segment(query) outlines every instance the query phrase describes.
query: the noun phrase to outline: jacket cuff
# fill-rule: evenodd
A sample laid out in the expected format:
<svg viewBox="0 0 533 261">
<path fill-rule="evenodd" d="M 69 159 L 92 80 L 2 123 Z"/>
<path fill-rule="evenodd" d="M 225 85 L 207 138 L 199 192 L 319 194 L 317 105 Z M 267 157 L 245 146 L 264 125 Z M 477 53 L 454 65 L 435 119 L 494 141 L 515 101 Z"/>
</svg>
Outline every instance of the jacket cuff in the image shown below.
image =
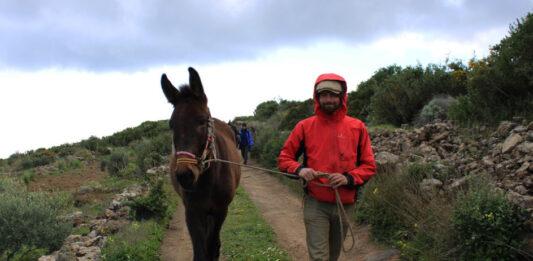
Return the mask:
<svg viewBox="0 0 533 261">
<path fill-rule="evenodd" d="M 347 178 L 348 184 L 344 186 L 346 186 L 346 188 L 351 189 L 355 189 L 356 187 L 354 183 L 355 181 L 354 182 L 354 178 L 351 174 L 350 176 L 347 172 L 344 172 L 343 175 Z"/>
<path fill-rule="evenodd" d="M 296 174 L 298 177 L 290 177 L 288 178 L 295 179 L 299 179 L 299 173 L 304 167 L 305 169 L 305 166 L 304 165 L 300 165 L 296 170 L 294 174 Z"/>
</svg>

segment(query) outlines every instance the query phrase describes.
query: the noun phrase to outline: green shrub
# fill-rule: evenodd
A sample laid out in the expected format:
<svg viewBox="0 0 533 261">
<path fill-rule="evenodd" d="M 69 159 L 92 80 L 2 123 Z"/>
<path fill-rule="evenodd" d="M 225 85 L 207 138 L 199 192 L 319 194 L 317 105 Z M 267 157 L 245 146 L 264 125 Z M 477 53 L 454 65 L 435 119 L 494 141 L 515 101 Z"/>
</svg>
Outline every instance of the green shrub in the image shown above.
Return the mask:
<svg viewBox="0 0 533 261">
<path fill-rule="evenodd" d="M 454 79 L 448 71 L 446 66 L 428 65 L 425 69 L 420 65 L 413 67 L 408 67 L 386 78 L 375 91 L 372 96 L 370 105 L 371 109 L 370 116 L 372 123 L 386 123 L 398 126 L 405 123 L 411 123 L 417 114 L 423 107 L 427 103 L 431 100 L 432 96 L 439 94 L 450 94 L 454 92 L 453 87 Z"/>
<path fill-rule="evenodd" d="M 374 94 L 379 87 L 386 79 L 399 73 L 403 69 L 399 66 L 395 65 L 392 65 L 387 67 L 379 69 L 369 80 L 362 82 L 357 86 L 357 90 L 348 93 L 347 102 L 348 116 L 354 117 L 359 119 L 363 121 L 369 121 L 369 115 L 372 110 L 371 105 L 371 99 Z"/>
<path fill-rule="evenodd" d="M 137 142 L 130 144 L 135 153 L 136 163 L 139 168 L 140 173 L 144 173 L 147 169 L 158 166 L 166 162 L 166 155 L 169 155 L 171 152 L 171 147 L 172 139 L 170 133 L 163 133 L 151 139 L 144 139 Z"/>
<path fill-rule="evenodd" d="M 76 149 L 75 145 L 71 144 L 62 144 L 64 145 L 57 146 L 50 148 L 50 151 L 54 153 L 59 157 L 63 157 L 63 158 L 74 154 Z"/>
<path fill-rule="evenodd" d="M 447 119 L 448 111 L 452 103 L 456 101 L 450 96 L 438 96 L 434 98 L 428 103 L 424 106 L 416 118 L 414 122 L 414 126 L 419 126 L 427 124 L 432 122 L 438 119 L 443 120 Z"/>
<path fill-rule="evenodd" d="M 472 100 L 472 95 L 470 96 L 458 96 L 456 102 L 451 103 L 448 113 L 448 117 L 453 120 L 454 120 L 461 125 L 470 127 L 473 123 L 478 122 L 479 119 L 485 119 L 489 118 L 488 111 L 484 111 L 481 107 L 477 106 Z"/>
<path fill-rule="evenodd" d="M 28 185 L 30 182 L 35 181 L 35 172 L 32 168 L 32 170 L 28 170 L 24 171 L 22 175 L 22 179 L 25 185 Z"/>
<path fill-rule="evenodd" d="M 124 170 L 130 160 L 124 151 L 114 151 L 116 152 L 112 152 L 110 156 L 108 161 L 106 161 L 105 166 L 106 167 L 109 174 L 113 176 L 114 175 L 119 175 L 120 171 Z"/>
<path fill-rule="evenodd" d="M 289 134 L 289 131 L 278 131 L 276 128 L 270 127 L 258 130 L 255 139 L 255 144 L 252 149 L 250 153 L 252 157 L 260 160 L 260 164 L 267 167 L 272 168 L 277 168 L 277 159 L 283 145 Z"/>
<path fill-rule="evenodd" d="M 4 256 L 8 260 L 21 251 L 30 251 L 38 249 L 58 250 L 63 240 L 70 232 L 72 224 L 59 222 L 58 217 L 62 211 L 64 206 L 55 202 L 56 198 L 43 193 L 29 193 L 15 186 L 4 183 L 0 192 L 0 243 L 0 256 Z"/>
<path fill-rule="evenodd" d="M 516 260 L 519 249 L 523 246 L 524 242 L 519 235 L 522 230 L 521 226 L 526 217 L 522 214 L 514 211 L 510 203 L 502 193 L 496 193 L 492 191 L 488 185 L 473 187 L 457 198 L 456 207 L 453 214 L 452 220 L 456 233 L 457 246 L 461 246 L 459 252 L 462 259 L 469 260 Z"/>
<path fill-rule="evenodd" d="M 277 160 L 283 146 L 285 142 L 288 137 L 288 132 L 282 132 L 277 136 L 272 138 L 266 143 L 262 149 L 261 157 L 261 164 L 269 168 L 277 168 L 278 165 Z"/>
<path fill-rule="evenodd" d="M 11 154 L 7 159 L 7 164 L 11 166 L 12 166 L 24 156 L 22 155 L 24 154 L 16 152 L 18 153 Z"/>
<path fill-rule="evenodd" d="M 284 110 L 283 114 L 278 127 L 281 130 L 292 130 L 296 125 L 300 121 L 313 115 L 314 115 L 314 108 L 315 104 L 313 99 L 308 99 L 302 102 L 286 101 L 282 101 L 281 105 Z"/>
<path fill-rule="evenodd" d="M 131 208 L 134 214 L 135 220 L 145 220 L 154 218 L 158 220 L 162 220 L 170 215 L 168 212 L 169 208 L 168 203 L 168 198 L 163 186 L 164 183 L 161 179 L 152 186 L 148 195 L 142 197 L 138 197 L 134 199 L 130 202 L 128 204 Z"/>
<path fill-rule="evenodd" d="M 20 165 L 22 169 L 27 169 L 40 166 L 46 165 L 51 163 L 54 162 L 55 158 L 55 154 L 51 151 L 44 149 L 39 149 L 36 151 L 32 151 L 28 152 L 24 157 L 23 155 Z"/>
<path fill-rule="evenodd" d="M 122 131 L 116 133 L 103 139 L 103 143 L 110 144 L 116 146 L 128 146 L 132 141 L 141 140 L 142 138 L 146 138 L 150 139 L 155 137 L 162 133 L 169 133 L 168 122 L 164 120 L 155 122 L 149 121 L 144 122 L 137 127 L 133 128 L 128 128 Z"/>
<path fill-rule="evenodd" d="M 235 117 L 232 121 L 233 123 L 238 122 L 248 122 L 254 120 L 254 117 L 252 116 L 239 116 Z"/>
<path fill-rule="evenodd" d="M 160 249 L 160 245 L 163 239 L 164 231 L 163 227 L 156 222 L 152 221 L 146 221 L 144 222 L 134 222 L 125 229 L 123 229 L 114 235 L 109 236 L 108 242 L 102 250 L 102 254 L 101 259 L 105 261 L 126 261 L 131 260 L 146 261 L 161 260 Z"/>
<path fill-rule="evenodd" d="M 61 159 L 57 161 L 57 168 L 62 171 L 70 169 L 75 169 L 80 168 L 83 166 L 83 162 L 77 159 L 72 159 L 66 158 L 68 159 Z"/>
<path fill-rule="evenodd" d="M 449 260 L 453 253 L 452 249 L 455 247 L 449 218 L 453 210 L 452 196 L 446 194 L 432 197 L 420 190 L 420 182 L 424 179 L 432 176 L 433 164 L 427 164 L 415 163 L 397 174 L 394 168 L 380 168 L 375 176 L 364 187 L 360 193 L 360 197 L 356 209 L 355 218 L 360 222 L 369 223 L 373 238 L 395 245 L 402 250 L 402 258 L 409 260 Z"/>
<path fill-rule="evenodd" d="M 400 231 L 406 231 L 406 225 L 399 211 L 403 211 L 400 207 L 402 202 L 405 202 L 405 191 L 400 176 L 388 169 L 380 168 L 374 177 L 367 183 L 359 194 L 360 199 L 357 205 L 355 217 L 358 221 L 370 224 L 370 228 L 373 236 L 380 240 L 391 243 L 404 238 L 398 236 Z"/>
<path fill-rule="evenodd" d="M 254 112 L 254 119 L 258 121 L 264 121 L 271 117 L 278 109 L 279 105 L 276 101 L 272 100 L 271 101 L 267 101 L 262 103 L 257 106 Z"/>
<path fill-rule="evenodd" d="M 80 143 L 81 146 L 91 151 L 98 151 L 101 140 L 98 137 L 92 136 L 85 140 L 82 140 Z"/>
</svg>

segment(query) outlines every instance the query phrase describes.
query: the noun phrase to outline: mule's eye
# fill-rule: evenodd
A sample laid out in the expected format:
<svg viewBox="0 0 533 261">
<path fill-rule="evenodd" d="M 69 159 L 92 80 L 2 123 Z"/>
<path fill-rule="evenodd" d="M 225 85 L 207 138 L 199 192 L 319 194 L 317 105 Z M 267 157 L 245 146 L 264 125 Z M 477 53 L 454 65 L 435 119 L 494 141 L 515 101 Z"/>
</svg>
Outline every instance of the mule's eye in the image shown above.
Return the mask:
<svg viewBox="0 0 533 261">
<path fill-rule="evenodd" d="M 202 118 L 204 119 L 199 119 L 197 123 L 199 124 L 197 125 L 203 125 L 207 124 L 208 120 L 209 119 Z"/>
</svg>

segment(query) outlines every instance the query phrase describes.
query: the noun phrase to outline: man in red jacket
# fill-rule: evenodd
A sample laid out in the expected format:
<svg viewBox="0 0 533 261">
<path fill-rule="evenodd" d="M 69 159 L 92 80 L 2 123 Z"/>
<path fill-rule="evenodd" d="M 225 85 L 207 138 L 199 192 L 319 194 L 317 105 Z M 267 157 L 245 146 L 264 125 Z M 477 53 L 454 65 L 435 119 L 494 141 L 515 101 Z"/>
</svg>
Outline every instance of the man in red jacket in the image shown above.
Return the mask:
<svg viewBox="0 0 533 261">
<path fill-rule="evenodd" d="M 353 212 L 357 188 L 371 178 L 376 172 L 374 157 L 366 126 L 359 120 L 346 115 L 347 84 L 343 77 L 335 74 L 322 74 L 317 79 L 314 86 L 315 115 L 298 123 L 285 143 L 278 159 L 278 166 L 280 170 L 296 174 L 308 183 L 304 200 L 304 219 L 306 230 L 306 237 L 310 260 L 338 260 L 345 236 L 348 221 L 342 218 L 344 234 L 341 235 L 338 210 L 336 206 L 336 198 L 334 189 L 337 189 L 345 209 L 349 213 Z M 329 173 L 329 177 L 318 177 L 317 172 Z M 296 161 L 303 154 L 303 164 Z"/>
</svg>

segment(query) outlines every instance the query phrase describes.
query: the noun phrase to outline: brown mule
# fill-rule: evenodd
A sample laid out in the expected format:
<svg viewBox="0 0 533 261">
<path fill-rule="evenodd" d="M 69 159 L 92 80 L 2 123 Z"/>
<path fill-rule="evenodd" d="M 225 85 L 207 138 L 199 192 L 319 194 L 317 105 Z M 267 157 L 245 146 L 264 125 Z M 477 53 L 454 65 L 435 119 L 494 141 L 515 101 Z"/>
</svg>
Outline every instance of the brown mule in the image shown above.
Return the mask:
<svg viewBox="0 0 533 261">
<path fill-rule="evenodd" d="M 211 118 L 206 96 L 198 73 L 193 68 L 189 68 L 189 85 L 183 85 L 178 89 L 174 87 L 165 74 L 162 75 L 161 83 L 163 91 L 168 101 L 175 106 L 169 124 L 173 134 L 173 145 L 170 163 L 170 175 L 174 188 L 181 197 L 185 208 L 186 222 L 192 241 L 195 261 L 218 260 L 220 253 L 220 231 L 228 211 L 228 207 L 234 196 L 239 183 L 241 171 L 239 166 L 220 163 L 203 164 L 205 160 L 215 158 L 236 162 L 241 162 L 240 155 L 236 148 L 235 134 L 229 125 L 217 119 Z"/>
</svg>

